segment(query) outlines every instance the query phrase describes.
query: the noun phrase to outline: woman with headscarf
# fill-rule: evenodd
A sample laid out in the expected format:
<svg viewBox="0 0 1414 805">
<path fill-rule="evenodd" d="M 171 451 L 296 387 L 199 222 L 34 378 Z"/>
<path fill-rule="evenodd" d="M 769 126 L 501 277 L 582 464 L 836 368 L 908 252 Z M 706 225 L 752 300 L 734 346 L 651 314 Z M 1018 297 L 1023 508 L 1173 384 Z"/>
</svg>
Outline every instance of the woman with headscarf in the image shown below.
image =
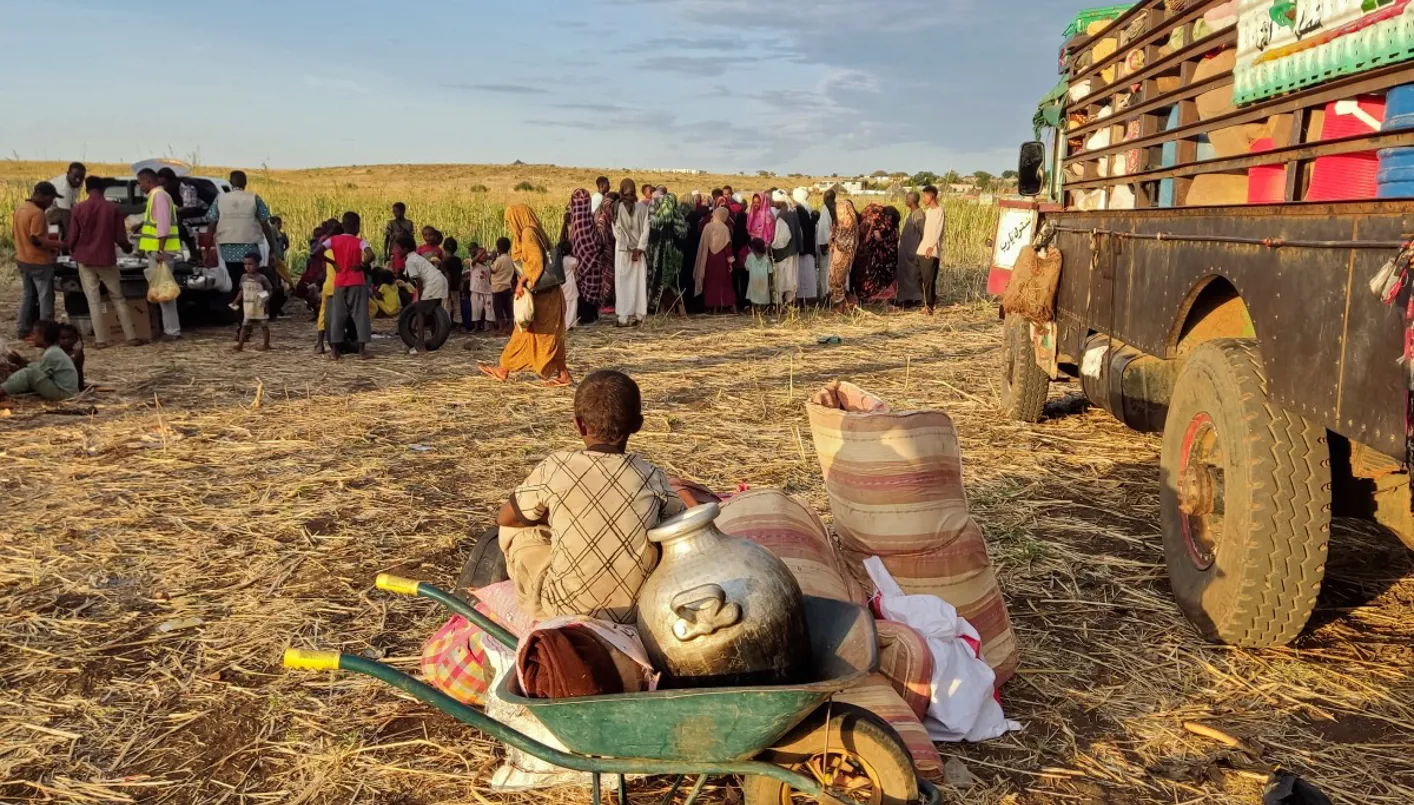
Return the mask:
<svg viewBox="0 0 1414 805">
<path fill-rule="evenodd" d="M 588 324 L 597 320 L 604 298 L 603 291 L 606 278 L 612 276 L 613 267 L 610 255 L 611 251 L 606 247 L 601 230 L 596 226 L 591 197 L 585 188 L 574 190 L 569 203 L 570 224 L 569 232 L 572 254 L 579 261 L 577 277 L 579 293 L 578 319 L 581 324 Z"/>
<path fill-rule="evenodd" d="M 792 193 L 796 216 L 800 226 L 801 238 L 799 246 L 797 289 L 797 298 L 803 302 L 809 302 L 818 298 L 818 287 L 816 275 L 816 258 L 817 248 L 815 218 L 809 206 L 809 190 L 804 187 L 798 187 Z"/>
<path fill-rule="evenodd" d="M 650 208 L 648 201 L 638 201 L 636 182 L 627 178 L 622 181 L 614 222 L 615 251 L 616 327 L 638 326 L 646 317 L 648 305 L 647 264 L 645 257 L 648 245 Z"/>
<path fill-rule="evenodd" d="M 703 230 L 693 272 L 696 293 L 703 297 L 704 306 L 708 312 L 738 311 L 738 300 L 733 281 L 733 266 L 737 261 L 731 229 L 728 224 L 730 213 L 727 205 L 720 205 L 713 211 L 712 217 Z"/>
<path fill-rule="evenodd" d="M 674 311 L 681 315 L 685 315 L 681 276 L 683 261 L 681 239 L 687 235 L 688 225 L 684 213 L 680 210 L 676 196 L 668 191 L 654 201 L 649 220 L 647 298 L 650 307 L 660 313 Z"/>
<path fill-rule="evenodd" d="M 688 230 L 683 242 L 683 265 L 681 286 L 684 290 L 686 313 L 694 314 L 703 312 L 700 295 L 691 291 L 695 287 L 694 272 L 701 241 L 702 231 L 706 224 L 711 218 L 712 211 L 703 195 L 697 191 L 693 191 L 693 205 L 684 212 Z"/>
<path fill-rule="evenodd" d="M 615 191 L 609 191 L 595 213 L 594 221 L 604 247 L 607 265 L 602 278 L 601 299 L 601 313 L 613 314 L 615 300 L 614 271 L 614 257 L 615 253 L 614 224 L 619 206 L 619 194 Z"/>
<path fill-rule="evenodd" d="M 752 197 L 747 218 L 747 230 L 750 237 L 760 239 L 769 246 L 775 240 L 776 226 L 776 219 L 771 199 L 764 193 L 756 193 Z"/>
<path fill-rule="evenodd" d="M 483 373 L 501 382 L 506 382 L 511 374 L 522 371 L 534 371 L 546 380 L 545 386 L 569 386 L 572 382 L 566 360 L 565 335 L 565 303 L 562 289 L 557 286 L 534 295 L 534 317 L 529 327 L 517 324 L 497 366 L 480 364 L 478 368 Z M 551 253 L 551 245 L 536 215 L 527 205 L 517 204 L 506 209 L 505 220 L 512 242 L 511 256 L 520 268 L 520 276 L 515 291 L 516 299 L 531 291 L 547 268 Z"/>
<path fill-rule="evenodd" d="M 829 278 L 830 288 L 830 301 L 837 311 L 844 312 L 846 305 L 846 287 L 854 261 L 857 245 L 858 225 L 857 214 L 851 200 L 846 199 L 836 201 L 834 208 L 834 225 L 830 243 L 831 249 L 831 257 Z"/>
<path fill-rule="evenodd" d="M 732 281 L 736 296 L 736 308 L 740 310 L 748 309 L 747 290 L 749 284 L 749 275 L 746 268 L 746 259 L 749 253 L 752 237 L 749 233 L 746 212 L 739 203 L 734 205 L 728 201 L 727 207 L 729 214 L 728 224 L 731 229 L 733 255 L 735 256 L 732 273 Z"/>
<path fill-rule="evenodd" d="M 850 282 L 861 305 L 880 296 L 890 296 L 895 281 L 899 236 L 896 219 L 887 214 L 884 207 L 877 203 L 870 203 L 859 217 L 857 248 Z"/>
</svg>

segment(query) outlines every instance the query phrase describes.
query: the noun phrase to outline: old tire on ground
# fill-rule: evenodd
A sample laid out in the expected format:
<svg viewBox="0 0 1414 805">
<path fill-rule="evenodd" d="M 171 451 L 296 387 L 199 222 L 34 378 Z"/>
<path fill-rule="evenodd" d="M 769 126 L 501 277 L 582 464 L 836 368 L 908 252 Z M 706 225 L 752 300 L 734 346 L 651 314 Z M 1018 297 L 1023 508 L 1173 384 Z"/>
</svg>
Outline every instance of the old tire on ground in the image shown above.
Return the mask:
<svg viewBox="0 0 1414 805">
<path fill-rule="evenodd" d="M 1003 371 L 1001 393 L 1003 411 L 1010 418 L 1017 421 L 1032 423 L 1040 421 L 1049 389 L 1050 378 L 1035 362 L 1028 321 L 1017 316 L 1007 316 L 1003 336 Z"/>
<path fill-rule="evenodd" d="M 429 326 L 425 340 L 425 346 L 430 352 L 439 349 L 446 343 L 452 332 L 452 321 L 450 315 L 440 303 L 435 309 L 430 319 Z M 400 337 L 405 345 L 410 348 L 415 347 L 416 341 L 412 323 L 413 307 L 405 307 L 400 314 L 398 320 L 398 330 Z"/>
<path fill-rule="evenodd" d="M 1191 353 L 1179 377 L 1168 409 L 1161 460 L 1161 519 L 1167 565 L 1174 595 L 1185 616 L 1208 640 L 1250 647 L 1269 647 L 1287 644 L 1298 636 L 1314 608 L 1324 574 L 1330 526 L 1330 465 L 1325 430 L 1272 404 L 1254 340 L 1220 339 L 1202 344 Z"/>
<path fill-rule="evenodd" d="M 821 707 L 775 746 L 757 758 L 827 782 L 833 777 L 833 787 L 846 793 L 850 799 L 875 805 L 908 805 L 918 800 L 918 786 L 909 751 L 888 724 L 867 711 L 851 705 L 836 703 Z M 769 778 L 751 776 L 742 780 L 745 805 L 790 805 L 796 792 L 787 786 Z"/>
<path fill-rule="evenodd" d="M 459 576 L 454 594 L 465 599 L 467 590 L 480 588 L 503 581 L 508 579 L 505 557 L 499 545 L 499 529 L 493 526 L 481 535 L 473 546 Z"/>
</svg>

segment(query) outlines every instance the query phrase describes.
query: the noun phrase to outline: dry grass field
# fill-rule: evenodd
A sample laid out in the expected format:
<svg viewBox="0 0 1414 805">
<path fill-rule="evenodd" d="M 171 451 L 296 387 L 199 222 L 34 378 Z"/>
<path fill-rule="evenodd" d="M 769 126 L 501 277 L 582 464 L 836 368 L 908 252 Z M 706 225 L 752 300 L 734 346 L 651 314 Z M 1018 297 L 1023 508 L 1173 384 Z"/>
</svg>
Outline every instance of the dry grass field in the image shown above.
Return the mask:
<svg viewBox="0 0 1414 805">
<path fill-rule="evenodd" d="M 65 404 L 14 403 L 0 409 L 0 802 L 276 804 L 587 803 L 585 791 L 500 795 L 485 789 L 498 747 L 443 715 L 364 677 L 285 674 L 278 659 L 289 645 L 367 653 L 414 671 L 421 643 L 444 619 L 432 606 L 374 591 L 373 577 L 384 570 L 446 584 L 455 578 L 469 541 L 544 454 L 574 444 L 571 389 L 546 390 L 527 380 L 499 386 L 476 375 L 475 362 L 496 357 L 501 341 L 459 335 L 446 350 L 418 359 L 395 347 L 385 320 L 371 362 L 316 360 L 310 317 L 300 312 L 274 326 L 274 352 L 233 354 L 227 330 L 190 330 L 186 342 L 90 353 L 87 375 L 99 388 Z M 1007 713 L 1026 729 L 985 745 L 943 746 L 981 781 L 969 790 L 944 789 L 947 804 L 1253 805 L 1267 771 L 1283 767 L 1307 777 L 1344 805 L 1414 803 L 1414 556 L 1388 535 L 1357 522 L 1337 522 L 1324 595 L 1308 632 L 1290 649 L 1256 652 L 1202 644 L 1169 598 L 1157 528 L 1157 439 L 1132 433 L 1057 385 L 1041 425 L 1016 425 L 997 413 L 1001 331 L 994 308 L 976 301 L 978 270 L 949 272 L 955 305 L 933 319 L 914 314 L 656 319 L 634 332 L 599 326 L 570 333 L 571 369 L 624 368 L 643 385 L 647 424 L 633 446 L 669 471 L 719 488 L 782 486 L 831 519 L 803 406 L 809 391 L 834 377 L 853 380 L 904 407 L 941 407 L 954 417 L 961 437 L 970 504 L 986 535 L 1022 646 L 1022 670 L 1002 693 Z M 349 206 L 377 215 L 394 196 L 461 237 L 474 232 L 468 211 L 485 204 L 488 228 L 520 180 L 544 183 L 547 208 L 599 171 L 421 166 L 253 173 L 253 184 L 278 210 L 314 219 Z M 635 174 L 678 187 L 753 186 L 750 178 Z M 0 191 L 55 174 L 62 166 L 2 166 Z M 18 291 L 0 266 L 0 324 L 12 323 Z M 1186 731 L 1186 721 L 1214 726 L 1241 739 L 1240 750 Z M 656 801 L 666 786 L 650 780 L 632 789 L 634 803 Z M 964 265 L 981 242 L 949 242 Z M 714 802 L 739 802 L 734 790 L 718 788 Z"/>
<path fill-rule="evenodd" d="M 312 327 L 302 314 L 276 325 L 274 353 L 233 355 L 227 331 L 193 332 L 185 343 L 93 353 L 88 372 L 102 390 L 60 406 L 17 405 L 0 422 L 0 484 L 7 500 L 0 554 L 0 801 L 74 803 L 583 803 L 584 791 L 498 796 L 483 787 L 499 750 L 452 719 L 363 677 L 282 673 L 278 658 L 287 645 L 367 652 L 414 671 L 421 642 L 442 622 L 432 606 L 376 592 L 371 582 L 383 570 L 449 584 L 469 539 L 541 456 L 574 443 L 570 391 L 485 381 L 473 368 L 500 348 L 495 339 L 460 337 L 447 349 L 419 360 L 379 339 L 373 361 L 317 362 L 309 350 Z M 1310 632 L 1290 649 L 1254 652 L 1204 645 L 1195 638 L 1169 599 L 1157 535 L 1156 440 L 1129 432 L 1058 386 L 1042 425 L 1018 426 L 996 413 L 1000 328 L 990 307 L 971 303 L 929 320 L 917 314 L 657 320 L 632 333 L 599 326 L 570 334 L 572 368 L 618 367 L 643 385 L 648 425 L 633 446 L 667 469 L 719 488 L 782 486 L 830 518 L 802 404 L 809 390 L 833 378 L 853 379 L 904 407 L 937 406 L 951 413 L 960 428 L 971 506 L 986 532 L 1023 648 L 1022 672 L 1003 692 L 1006 709 L 1026 729 L 986 745 L 944 746 L 982 781 L 971 790 L 945 790 L 945 802 L 973 805 L 1108 803 L 1251 805 L 1269 769 L 1294 769 L 1349 805 L 1414 802 L 1414 562 L 1392 538 L 1354 523 L 1339 524 L 1325 595 Z M 1208 723 L 1241 738 L 1251 755 L 1187 732 L 1184 722 Z M 665 787 L 652 780 L 633 788 L 633 802 L 647 803 Z M 816 344 L 827 333 L 843 337 L 839 347 Z M 714 801 L 739 801 L 723 788 Z"/>
</svg>

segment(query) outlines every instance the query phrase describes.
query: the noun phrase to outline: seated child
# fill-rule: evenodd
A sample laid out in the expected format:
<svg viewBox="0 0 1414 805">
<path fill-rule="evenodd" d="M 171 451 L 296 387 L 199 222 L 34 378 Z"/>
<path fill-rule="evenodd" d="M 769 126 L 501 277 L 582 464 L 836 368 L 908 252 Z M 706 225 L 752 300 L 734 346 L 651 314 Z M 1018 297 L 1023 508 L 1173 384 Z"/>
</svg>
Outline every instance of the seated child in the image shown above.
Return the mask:
<svg viewBox="0 0 1414 805">
<path fill-rule="evenodd" d="M 238 292 L 230 306 L 234 310 L 242 311 L 243 318 L 235 347 L 235 351 L 242 351 L 255 326 L 259 325 L 262 331 L 263 343 L 257 349 L 267 352 L 270 348 L 269 313 L 269 305 L 273 289 L 272 281 L 262 272 L 260 264 L 260 255 L 254 251 L 244 257 L 244 273 L 241 278 Z"/>
<path fill-rule="evenodd" d="M 29 363 L 13 352 L 6 356 L 7 363 L 18 368 L 0 385 L 0 400 L 10 396 L 34 394 L 48 401 L 60 401 L 75 396 L 80 389 L 77 371 L 71 359 L 59 345 L 60 331 L 61 326 L 57 322 L 46 320 L 37 323 L 34 328 L 32 338 L 35 347 L 43 350 L 41 358 L 34 363 Z"/>
<path fill-rule="evenodd" d="M 69 356 L 75 367 L 78 380 L 78 387 L 81 391 L 87 387 L 84 378 L 85 353 L 82 335 L 77 327 L 69 323 L 60 324 L 58 345 L 65 354 Z"/>
<path fill-rule="evenodd" d="M 658 564 L 661 550 L 647 539 L 647 532 L 663 520 L 687 509 L 663 472 L 644 459 L 625 450 L 630 437 L 642 428 L 640 388 L 625 373 L 601 370 L 586 377 L 575 394 L 574 423 L 585 444 L 584 450 L 557 452 L 547 457 L 514 492 L 499 514 L 500 546 L 523 613 L 536 620 L 569 615 L 584 615 L 627 624 L 634 624 L 637 598 L 641 586 Z"/>
</svg>

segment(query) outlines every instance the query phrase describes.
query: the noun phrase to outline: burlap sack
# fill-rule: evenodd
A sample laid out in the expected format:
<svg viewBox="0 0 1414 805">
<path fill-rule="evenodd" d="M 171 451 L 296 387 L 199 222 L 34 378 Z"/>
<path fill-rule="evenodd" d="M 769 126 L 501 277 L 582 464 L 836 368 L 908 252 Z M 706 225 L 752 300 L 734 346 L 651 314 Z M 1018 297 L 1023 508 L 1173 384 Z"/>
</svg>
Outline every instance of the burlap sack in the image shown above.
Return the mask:
<svg viewBox="0 0 1414 805">
<path fill-rule="evenodd" d="M 952 420 L 940 410 L 892 412 L 882 400 L 849 383 L 833 383 L 813 396 L 807 409 L 841 547 L 849 564 L 877 555 L 907 594 L 933 594 L 953 605 L 982 635 L 982 655 L 996 671 L 998 686 L 1011 676 L 1018 662 L 1018 647 L 981 531 L 970 516 L 963 487 L 960 449 Z"/>
<path fill-rule="evenodd" d="M 1010 279 L 1002 298 L 1002 306 L 1008 315 L 1017 315 L 1038 324 L 1045 324 L 1055 319 L 1055 300 L 1062 270 L 1062 257 L 1059 249 L 1052 248 L 1039 255 L 1030 245 L 1023 247 L 1015 262 Z"/>
</svg>

